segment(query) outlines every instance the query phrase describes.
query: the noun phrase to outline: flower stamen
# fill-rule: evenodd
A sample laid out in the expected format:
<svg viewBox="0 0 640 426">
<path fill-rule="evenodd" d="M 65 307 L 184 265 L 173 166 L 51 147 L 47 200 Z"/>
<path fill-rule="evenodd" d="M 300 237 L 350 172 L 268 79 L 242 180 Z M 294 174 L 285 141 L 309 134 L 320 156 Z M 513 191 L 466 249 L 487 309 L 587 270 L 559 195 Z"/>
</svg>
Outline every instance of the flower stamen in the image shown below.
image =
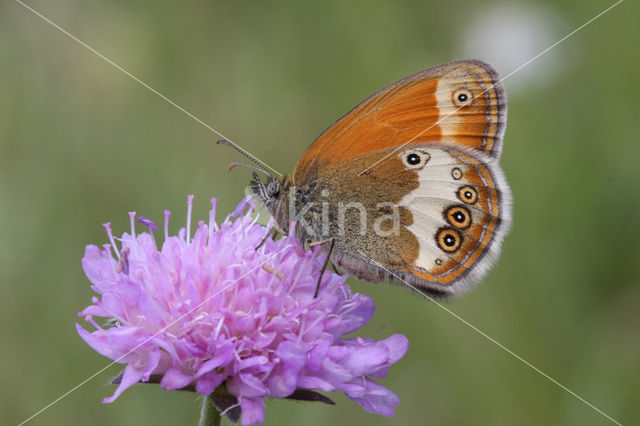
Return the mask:
<svg viewBox="0 0 640 426">
<path fill-rule="evenodd" d="M 135 222 L 136 212 L 129 212 L 130 222 L 131 231 L 131 235 L 132 237 L 136 237 L 135 228 Z"/>
<path fill-rule="evenodd" d="M 187 200 L 188 198 L 188 203 L 186 233 L 185 240 L 188 245 L 190 242 L 190 236 L 191 218 L 192 210 L 194 195 L 188 195 Z"/>
<path fill-rule="evenodd" d="M 171 215 L 171 211 L 167 210 L 164 210 L 164 219 L 165 217 L 164 224 L 164 233 L 165 241 L 169 239 L 168 229 L 169 223 L 169 219 Z"/>
<path fill-rule="evenodd" d="M 224 316 L 222 316 L 219 321 L 214 333 L 214 338 L 216 341 L 224 324 Z"/>
<path fill-rule="evenodd" d="M 120 254 L 115 242 L 112 232 L 111 228 L 111 224 L 112 223 L 108 222 L 103 224 L 103 226 L 105 229 L 109 238 L 109 240 L 114 251 L 119 261 L 120 257 Z"/>
<path fill-rule="evenodd" d="M 216 222 L 215 219 L 216 214 L 217 200 L 216 198 L 212 198 L 211 201 L 212 207 L 209 213 L 208 241 L 209 243 L 212 241 L 213 233 L 214 231 L 218 231 L 218 227 Z"/>
<path fill-rule="evenodd" d="M 145 217 L 140 217 L 139 219 L 138 217 L 138 222 L 145 226 L 150 232 L 153 236 L 152 232 L 157 230 L 157 227 L 153 221 Z"/>
<path fill-rule="evenodd" d="M 129 272 L 129 265 L 128 256 L 130 252 L 130 248 L 128 247 L 124 247 L 121 252 L 121 256 L 117 264 L 116 270 L 119 274 L 121 272 L 128 276 Z"/>
<path fill-rule="evenodd" d="M 270 266 L 266 264 L 263 264 L 262 267 L 264 270 L 272 274 L 275 274 L 279 279 L 283 280 L 285 277 L 284 275 Z"/>
</svg>

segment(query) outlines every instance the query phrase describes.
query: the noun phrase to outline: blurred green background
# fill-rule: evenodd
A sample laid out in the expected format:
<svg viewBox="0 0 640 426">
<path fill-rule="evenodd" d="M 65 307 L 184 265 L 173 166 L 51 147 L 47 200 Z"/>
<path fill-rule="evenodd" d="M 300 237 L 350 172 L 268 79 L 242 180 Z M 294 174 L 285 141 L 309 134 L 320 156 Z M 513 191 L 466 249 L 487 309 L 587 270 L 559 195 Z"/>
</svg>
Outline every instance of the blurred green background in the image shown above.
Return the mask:
<svg viewBox="0 0 640 426">
<path fill-rule="evenodd" d="M 164 208 L 174 211 L 173 232 L 186 216 L 186 194 L 196 194 L 194 218 L 205 217 L 210 196 L 220 197 L 219 212 L 229 212 L 242 197 L 250 175 L 244 170 L 225 171 L 230 162 L 242 159 L 233 150 L 215 145 L 217 136 L 12 0 L 0 4 L 0 333 L 0 423 L 16 425 L 108 363 L 90 348 L 75 334 L 76 313 L 89 304 L 92 292 L 79 264 L 86 244 L 106 242 L 101 223 L 112 220 L 116 234 L 128 230 L 128 210 L 160 221 Z M 502 164 L 514 194 L 514 227 L 505 242 L 501 260 L 476 291 L 448 303 L 447 307 L 623 424 L 640 424 L 640 281 L 637 270 L 640 259 L 640 112 L 638 2 L 626 1 L 506 81 L 509 117 Z M 331 122 L 370 93 L 408 74 L 449 60 L 476 57 L 494 62 L 503 76 L 613 3 L 600 0 L 567 0 L 550 3 L 530 2 L 424 1 L 222 2 L 31 0 L 28 4 L 280 171 L 291 171 L 306 147 Z M 334 393 L 336 407 L 280 401 L 268 401 L 266 424 L 475 425 L 549 424 L 584 425 L 613 423 L 431 302 L 389 285 L 353 282 L 354 289 L 375 297 L 377 313 L 361 334 L 376 338 L 403 332 L 411 342 L 410 350 L 383 381 L 402 399 L 392 420 L 366 413 L 355 403 Z M 151 386 L 133 387 L 110 406 L 99 403 L 115 389 L 106 382 L 120 370 L 113 366 L 32 420 L 29 424 L 159 425 L 196 424 L 199 405 L 192 394 L 168 393 Z"/>
</svg>

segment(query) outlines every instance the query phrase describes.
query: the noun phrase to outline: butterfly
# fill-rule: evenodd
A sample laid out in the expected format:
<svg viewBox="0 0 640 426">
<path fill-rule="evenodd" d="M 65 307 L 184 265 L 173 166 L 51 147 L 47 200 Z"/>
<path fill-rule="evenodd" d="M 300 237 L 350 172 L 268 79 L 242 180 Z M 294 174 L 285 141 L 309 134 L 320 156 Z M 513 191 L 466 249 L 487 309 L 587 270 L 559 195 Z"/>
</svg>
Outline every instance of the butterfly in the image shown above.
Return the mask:
<svg viewBox="0 0 640 426">
<path fill-rule="evenodd" d="M 247 166 L 254 169 L 251 190 L 272 215 L 280 232 L 287 234 L 291 223 L 295 224 L 295 236 L 308 247 L 320 244 L 328 250 L 327 261 L 359 279 L 370 282 L 388 281 L 408 284 L 432 296 L 445 297 L 468 291 L 480 281 L 496 260 L 511 221 L 511 193 L 499 164 L 507 116 L 506 93 L 497 73 L 490 65 L 476 60 L 460 60 L 425 69 L 396 82 L 371 95 L 336 121 L 315 140 L 299 160 L 292 174 L 274 178 L 263 164 L 251 157 L 260 167 Z M 268 178 L 264 182 L 255 171 L 262 171 Z"/>
</svg>

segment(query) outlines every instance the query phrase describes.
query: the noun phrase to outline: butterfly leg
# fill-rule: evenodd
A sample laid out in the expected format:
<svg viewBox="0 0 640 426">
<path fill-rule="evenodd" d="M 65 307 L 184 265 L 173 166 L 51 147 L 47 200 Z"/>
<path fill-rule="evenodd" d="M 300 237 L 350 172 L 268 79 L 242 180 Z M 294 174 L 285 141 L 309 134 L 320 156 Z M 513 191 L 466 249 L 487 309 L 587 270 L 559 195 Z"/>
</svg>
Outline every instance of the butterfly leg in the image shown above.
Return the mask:
<svg viewBox="0 0 640 426">
<path fill-rule="evenodd" d="M 337 275 L 344 276 L 344 271 L 340 271 L 335 265 L 334 263 L 330 261 L 330 264 Z"/>
<path fill-rule="evenodd" d="M 318 279 L 314 295 L 314 299 L 317 298 L 322 278 L 325 271 L 330 260 L 331 255 L 334 247 L 335 241 L 334 239 L 329 239 L 321 243 L 331 242 L 328 253 L 325 260 L 319 276 Z M 317 242 L 320 243 L 322 242 Z"/>
<path fill-rule="evenodd" d="M 274 239 L 278 236 L 278 232 L 275 228 L 270 231 L 267 232 L 265 236 L 262 240 L 258 246 L 256 246 L 254 250 L 256 250 L 257 251 L 266 241 L 270 236 Z M 272 233 L 271 234 L 271 235 L 268 234 Z"/>
<path fill-rule="evenodd" d="M 329 238 L 325 239 L 316 241 L 309 241 L 307 245 L 309 249 L 316 246 L 325 244 L 333 241 L 333 238 Z"/>
</svg>

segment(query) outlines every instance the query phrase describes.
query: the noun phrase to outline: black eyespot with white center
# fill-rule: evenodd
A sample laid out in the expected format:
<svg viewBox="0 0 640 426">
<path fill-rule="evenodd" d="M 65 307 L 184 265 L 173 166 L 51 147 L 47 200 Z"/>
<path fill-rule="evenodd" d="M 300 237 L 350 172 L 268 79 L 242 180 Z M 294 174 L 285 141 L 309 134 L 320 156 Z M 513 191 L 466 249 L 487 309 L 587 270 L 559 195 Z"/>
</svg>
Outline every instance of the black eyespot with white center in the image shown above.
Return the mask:
<svg viewBox="0 0 640 426">
<path fill-rule="evenodd" d="M 430 155 L 426 152 L 421 151 L 411 149 L 413 150 L 408 150 L 402 153 L 400 156 L 405 166 L 410 169 L 418 169 L 424 167 L 430 159 Z"/>
<path fill-rule="evenodd" d="M 471 91 L 465 88 L 461 88 L 453 92 L 453 103 L 458 107 L 464 107 L 470 105 L 473 101 L 473 95 Z"/>
<path fill-rule="evenodd" d="M 448 227 L 444 227 L 439 229 L 436 235 L 436 242 L 439 248 L 444 251 L 448 253 L 452 253 L 458 250 L 462 243 L 462 237 L 460 233 L 455 229 Z"/>
<path fill-rule="evenodd" d="M 478 194 L 475 188 L 471 186 L 467 185 L 462 187 L 457 190 L 457 195 L 460 200 L 466 204 L 473 204 L 477 202 L 478 198 Z"/>
<path fill-rule="evenodd" d="M 415 165 L 419 164 L 421 160 L 419 156 L 417 154 L 413 153 L 412 153 L 407 156 L 407 160 L 405 161 L 411 165 Z"/>
<path fill-rule="evenodd" d="M 465 229 L 469 227 L 472 223 L 472 219 L 470 211 L 466 207 L 459 205 L 448 207 L 444 212 L 444 216 L 448 223 L 458 229 Z"/>
</svg>

